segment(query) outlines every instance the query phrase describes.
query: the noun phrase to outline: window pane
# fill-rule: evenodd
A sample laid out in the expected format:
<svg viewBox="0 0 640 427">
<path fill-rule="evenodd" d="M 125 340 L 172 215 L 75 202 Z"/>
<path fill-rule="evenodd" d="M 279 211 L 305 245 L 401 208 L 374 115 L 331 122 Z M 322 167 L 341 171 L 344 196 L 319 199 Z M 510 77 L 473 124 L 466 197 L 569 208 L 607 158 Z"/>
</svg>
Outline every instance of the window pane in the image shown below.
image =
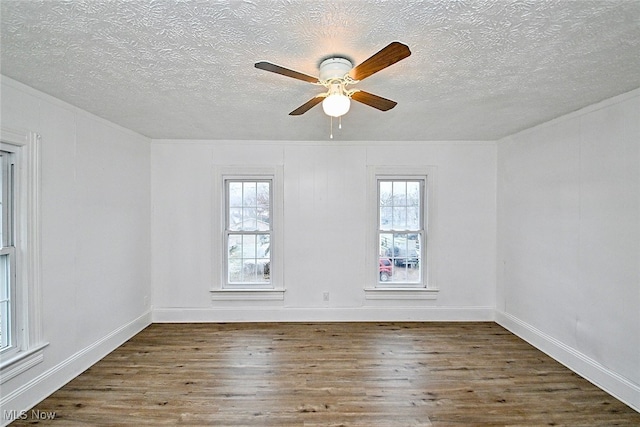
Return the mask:
<svg viewBox="0 0 640 427">
<path fill-rule="evenodd" d="M 406 206 L 406 181 L 393 181 L 393 200 L 394 206 Z"/>
<path fill-rule="evenodd" d="M 242 238 L 242 258 L 255 258 L 256 254 L 256 235 L 243 235 Z"/>
<path fill-rule="evenodd" d="M 421 219 L 421 181 L 394 180 L 392 181 L 378 181 L 379 189 L 379 197 L 378 201 L 379 209 L 379 230 L 422 230 Z"/>
<path fill-rule="evenodd" d="M 230 234 L 228 238 L 228 279 L 229 283 L 269 283 L 270 275 L 270 236 L 267 234 Z"/>
<path fill-rule="evenodd" d="M 238 231 L 242 229 L 242 217 L 243 217 L 241 208 L 229 208 L 229 230 L 234 231 Z"/>
<path fill-rule="evenodd" d="M 393 207 L 393 224 L 392 228 L 395 230 L 407 230 L 406 213 L 406 207 Z"/>
<path fill-rule="evenodd" d="M 407 230 L 420 230 L 420 211 L 418 207 L 407 207 Z"/>
<path fill-rule="evenodd" d="M 269 206 L 270 195 L 269 184 L 268 182 L 257 182 L 257 205 L 264 208 Z"/>
<path fill-rule="evenodd" d="M 229 259 L 241 259 L 243 251 L 242 244 L 242 235 L 234 234 L 230 234 L 228 238 L 228 251 Z"/>
<path fill-rule="evenodd" d="M 379 279 L 381 282 L 400 283 L 417 283 L 421 281 L 420 242 L 420 234 L 390 233 L 380 233 L 379 260 Z"/>
<path fill-rule="evenodd" d="M 407 182 L 407 206 L 420 206 L 420 182 L 415 181 Z"/>
<path fill-rule="evenodd" d="M 2 255 L 0 258 L 0 350 L 11 346 L 10 328 L 11 316 L 10 284 L 9 275 L 9 255 Z"/>
<path fill-rule="evenodd" d="M 270 218 L 270 212 L 268 208 L 269 207 L 262 209 L 259 208 L 258 213 L 257 211 L 258 229 L 260 231 L 267 231 L 271 229 Z"/>
<path fill-rule="evenodd" d="M 11 289 L 9 255 L 2 255 L 0 258 L 0 350 L 5 349 L 11 346 L 11 324 L 12 320 L 11 311 Z M 10 209 L 8 201 L 9 194 L 9 190 L 6 186 L 11 184 L 8 178 L 8 163 L 9 153 L 3 152 L 0 155 L 0 246 L 4 247 L 10 245 L 8 229 L 10 216 L 7 210 Z"/>
<path fill-rule="evenodd" d="M 247 207 L 256 205 L 256 182 L 243 182 L 243 206 Z"/>
<path fill-rule="evenodd" d="M 393 264 L 388 258 L 384 257 L 379 257 L 379 282 L 387 282 L 392 281 L 393 275 Z"/>
<path fill-rule="evenodd" d="M 231 231 L 267 231 L 271 230 L 270 219 L 270 182 L 229 182 L 228 186 L 229 196 L 229 206 L 227 207 L 228 223 L 228 229 Z"/>
<path fill-rule="evenodd" d="M 393 258 L 393 234 L 389 233 L 380 233 L 380 246 L 379 255 L 382 257 Z"/>
<path fill-rule="evenodd" d="M 241 230 L 248 231 L 257 231 L 258 227 L 256 215 L 256 209 L 252 207 L 253 208 L 247 208 L 245 207 L 242 211 L 242 218 Z"/>
<path fill-rule="evenodd" d="M 380 207 L 380 230 L 391 230 L 393 223 L 393 207 Z"/>
<path fill-rule="evenodd" d="M 229 182 L 229 207 L 242 207 L 242 182 Z"/>
<path fill-rule="evenodd" d="M 257 256 L 260 258 L 270 258 L 270 234 L 259 234 L 257 241 L 258 245 L 257 250 Z"/>
<path fill-rule="evenodd" d="M 258 230 L 265 231 L 270 229 L 270 182 L 258 182 L 257 185 L 257 210 Z"/>
<path fill-rule="evenodd" d="M 392 206 L 392 185 L 390 181 L 380 181 L 379 184 L 380 189 L 379 194 L 380 206 Z"/>
</svg>

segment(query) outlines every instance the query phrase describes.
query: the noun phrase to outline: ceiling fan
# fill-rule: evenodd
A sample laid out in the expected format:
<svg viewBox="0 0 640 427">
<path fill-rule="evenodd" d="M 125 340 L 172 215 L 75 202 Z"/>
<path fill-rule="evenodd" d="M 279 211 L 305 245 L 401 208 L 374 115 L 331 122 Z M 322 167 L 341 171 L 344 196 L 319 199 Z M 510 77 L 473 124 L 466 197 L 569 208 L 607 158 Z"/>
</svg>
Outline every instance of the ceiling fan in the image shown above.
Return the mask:
<svg viewBox="0 0 640 427">
<path fill-rule="evenodd" d="M 392 42 L 360 64 L 354 67 L 350 60 L 342 56 L 332 56 L 322 61 L 319 67 L 319 77 L 315 77 L 299 72 L 265 61 L 255 63 L 256 68 L 304 81 L 325 87 L 326 92 L 319 94 L 289 113 L 295 116 L 304 114 L 313 107 L 322 102 L 324 112 L 331 117 L 340 117 L 348 112 L 351 99 L 382 111 L 390 110 L 396 106 L 397 102 L 357 89 L 349 89 L 348 86 L 353 85 L 411 55 L 409 48 L 400 42 Z"/>
</svg>

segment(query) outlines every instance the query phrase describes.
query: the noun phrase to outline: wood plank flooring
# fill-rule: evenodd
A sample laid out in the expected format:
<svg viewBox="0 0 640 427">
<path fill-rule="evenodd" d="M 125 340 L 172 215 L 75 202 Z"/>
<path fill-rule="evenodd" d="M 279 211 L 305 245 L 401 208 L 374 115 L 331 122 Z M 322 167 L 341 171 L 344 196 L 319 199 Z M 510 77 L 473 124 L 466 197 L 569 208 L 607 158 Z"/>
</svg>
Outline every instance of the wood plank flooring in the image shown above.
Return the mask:
<svg viewBox="0 0 640 427">
<path fill-rule="evenodd" d="M 609 395 L 494 323 L 317 323 L 153 324 L 32 409 L 42 414 L 55 415 L 54 420 L 35 420 L 28 411 L 28 419 L 16 421 L 13 425 L 100 426 L 132 425 L 143 426 L 181 425 L 222 426 L 385 426 L 557 425 L 640 426 L 640 414 Z"/>
</svg>

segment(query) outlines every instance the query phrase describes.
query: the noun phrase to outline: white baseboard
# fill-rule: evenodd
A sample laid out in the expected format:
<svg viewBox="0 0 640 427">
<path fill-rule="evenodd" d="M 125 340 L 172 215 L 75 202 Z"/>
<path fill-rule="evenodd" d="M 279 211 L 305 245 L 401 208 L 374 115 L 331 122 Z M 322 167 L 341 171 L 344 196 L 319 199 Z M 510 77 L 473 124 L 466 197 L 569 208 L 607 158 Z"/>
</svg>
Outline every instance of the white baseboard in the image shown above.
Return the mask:
<svg viewBox="0 0 640 427">
<path fill-rule="evenodd" d="M 599 363 L 580 352 L 513 316 L 503 312 L 495 311 L 495 322 L 529 343 L 589 381 L 626 404 L 640 413 L 640 387 L 622 376 L 608 369 Z"/>
<path fill-rule="evenodd" d="M 135 335 L 151 323 L 151 312 L 147 311 L 139 317 L 117 329 L 104 337 L 74 354 L 70 357 L 39 375 L 7 395 L 3 395 L 0 401 L 0 407 L 5 411 L 16 411 L 15 413 L 28 410 L 57 390 L 94 364 L 116 348 Z M 0 418 L 1 426 L 7 425 L 11 421 Z"/>
<path fill-rule="evenodd" d="M 291 308 L 275 307 L 273 308 L 214 308 L 195 309 L 173 308 L 154 308 L 153 313 L 153 323 L 207 322 L 330 322 L 405 321 L 494 321 L 494 307 L 397 307 L 393 308 L 373 307 L 343 308 Z"/>
</svg>

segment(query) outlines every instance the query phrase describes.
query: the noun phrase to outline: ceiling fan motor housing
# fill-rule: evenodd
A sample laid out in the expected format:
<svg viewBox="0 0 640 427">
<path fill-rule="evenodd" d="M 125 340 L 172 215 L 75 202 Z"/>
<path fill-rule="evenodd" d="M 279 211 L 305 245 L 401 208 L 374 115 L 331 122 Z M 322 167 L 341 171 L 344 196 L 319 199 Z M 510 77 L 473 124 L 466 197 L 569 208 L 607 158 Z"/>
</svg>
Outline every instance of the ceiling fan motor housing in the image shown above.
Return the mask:
<svg viewBox="0 0 640 427">
<path fill-rule="evenodd" d="M 351 70 L 353 66 L 351 62 L 344 58 L 337 57 L 324 60 L 320 65 L 320 70 L 319 77 L 320 81 L 325 81 L 337 79 L 341 79 Z"/>
</svg>

